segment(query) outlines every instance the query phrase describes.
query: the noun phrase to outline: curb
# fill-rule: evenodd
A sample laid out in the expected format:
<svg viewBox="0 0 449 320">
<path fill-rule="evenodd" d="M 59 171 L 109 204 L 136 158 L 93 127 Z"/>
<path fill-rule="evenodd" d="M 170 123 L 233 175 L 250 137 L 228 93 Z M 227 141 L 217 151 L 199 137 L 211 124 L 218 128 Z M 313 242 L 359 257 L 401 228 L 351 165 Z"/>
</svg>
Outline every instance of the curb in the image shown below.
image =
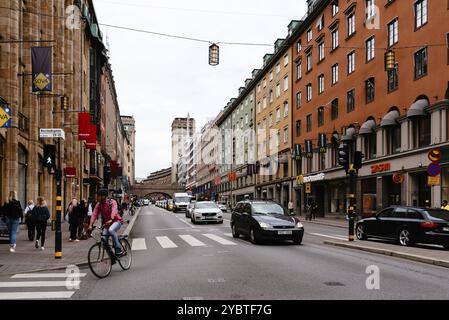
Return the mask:
<svg viewBox="0 0 449 320">
<path fill-rule="evenodd" d="M 449 268 L 449 261 L 430 258 L 422 256 L 406 253 L 385 249 L 374 248 L 346 243 L 335 241 L 325 240 L 324 244 L 340 247 L 355 249 L 368 252 L 390 256 L 396 257 L 423 263 L 442 267 Z"/>
<path fill-rule="evenodd" d="M 139 215 L 141 208 L 139 207 L 137 211 L 134 215 L 132 220 L 131 221 L 128 226 L 122 234 L 124 236 L 129 236 L 130 232 L 131 232 L 135 222 Z"/>
<path fill-rule="evenodd" d="M 345 226 L 334 224 L 323 222 L 307 221 L 302 221 L 302 222 L 314 224 L 321 225 L 336 227 L 346 229 L 348 229 L 348 226 Z"/>
</svg>

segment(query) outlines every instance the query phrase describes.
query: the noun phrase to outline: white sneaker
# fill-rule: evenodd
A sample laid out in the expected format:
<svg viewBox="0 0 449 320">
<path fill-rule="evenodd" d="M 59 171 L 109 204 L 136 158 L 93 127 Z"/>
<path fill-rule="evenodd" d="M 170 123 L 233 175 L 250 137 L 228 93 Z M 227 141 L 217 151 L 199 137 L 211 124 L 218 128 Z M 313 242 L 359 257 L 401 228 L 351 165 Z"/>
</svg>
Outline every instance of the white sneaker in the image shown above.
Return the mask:
<svg viewBox="0 0 449 320">
<path fill-rule="evenodd" d="M 13 253 L 15 252 L 15 248 L 14 247 L 10 247 L 10 252 Z"/>
<path fill-rule="evenodd" d="M 80 240 L 78 239 L 76 239 L 75 242 L 80 242 Z"/>
<path fill-rule="evenodd" d="M 40 249 L 43 251 L 46 249 L 42 246 Z"/>
</svg>

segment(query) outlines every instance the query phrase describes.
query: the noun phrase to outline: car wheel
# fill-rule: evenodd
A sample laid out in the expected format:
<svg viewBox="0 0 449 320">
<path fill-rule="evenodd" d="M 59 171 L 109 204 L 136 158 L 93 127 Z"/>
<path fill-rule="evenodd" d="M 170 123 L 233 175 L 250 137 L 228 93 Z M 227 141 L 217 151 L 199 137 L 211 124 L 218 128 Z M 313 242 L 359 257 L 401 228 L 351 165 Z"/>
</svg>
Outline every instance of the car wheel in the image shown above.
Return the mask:
<svg viewBox="0 0 449 320">
<path fill-rule="evenodd" d="M 358 240 L 365 240 L 367 239 L 366 234 L 364 228 L 365 227 L 361 224 L 359 224 L 356 229 L 356 235 Z"/>
<path fill-rule="evenodd" d="M 293 243 L 296 245 L 300 245 L 302 243 L 303 237 L 301 236 L 299 236 L 293 240 Z"/>
<path fill-rule="evenodd" d="M 232 234 L 233 238 L 239 238 L 239 236 L 240 236 L 236 230 L 236 228 L 235 224 L 233 225 L 232 226 Z"/>
<path fill-rule="evenodd" d="M 413 244 L 411 232 L 407 229 L 402 229 L 399 233 L 398 240 L 399 244 L 403 246 L 410 246 Z"/>
<path fill-rule="evenodd" d="M 447 244 L 445 245 L 442 246 L 447 250 L 449 250 L 449 244 Z"/>
<path fill-rule="evenodd" d="M 191 222 L 194 224 L 196 224 L 196 222 L 193 216 L 191 218 Z"/>
<path fill-rule="evenodd" d="M 251 243 L 255 244 L 259 243 L 257 235 L 253 228 L 251 229 L 250 230 L 250 239 Z"/>
</svg>

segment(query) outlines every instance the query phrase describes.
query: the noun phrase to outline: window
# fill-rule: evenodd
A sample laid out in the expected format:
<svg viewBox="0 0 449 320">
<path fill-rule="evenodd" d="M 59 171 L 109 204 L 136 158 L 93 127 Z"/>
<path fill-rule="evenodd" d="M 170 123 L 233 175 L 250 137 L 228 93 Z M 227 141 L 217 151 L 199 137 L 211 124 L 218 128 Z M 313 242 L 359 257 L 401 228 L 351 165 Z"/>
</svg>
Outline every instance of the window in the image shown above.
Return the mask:
<svg viewBox="0 0 449 320">
<path fill-rule="evenodd" d="M 284 78 L 284 92 L 288 90 L 289 88 L 289 78 L 290 77 L 286 76 Z"/>
<path fill-rule="evenodd" d="M 388 42 L 390 47 L 397 43 L 398 41 L 398 17 L 388 24 Z"/>
<path fill-rule="evenodd" d="M 430 145 L 431 139 L 430 125 L 431 125 L 430 115 L 427 115 L 423 117 L 414 118 L 412 121 L 413 135 L 412 139 L 413 143 L 413 148 L 420 148 L 425 147 Z"/>
<path fill-rule="evenodd" d="M 310 49 L 309 53 L 308 51 L 306 57 L 307 63 L 307 71 L 309 72 L 312 68 L 312 52 Z"/>
<path fill-rule="evenodd" d="M 267 106 L 267 99 L 264 95 L 263 102 L 263 109 L 265 110 Z"/>
<path fill-rule="evenodd" d="M 334 99 L 331 103 L 331 119 L 334 120 L 338 118 L 338 99 Z"/>
<path fill-rule="evenodd" d="M 353 35 L 355 32 L 355 13 L 351 13 L 351 14 L 347 16 L 348 33 L 348 37 Z"/>
<path fill-rule="evenodd" d="M 427 48 L 424 48 L 415 53 L 414 57 L 415 63 L 415 79 L 421 78 L 427 74 L 427 65 L 428 61 L 427 54 Z"/>
<path fill-rule="evenodd" d="M 307 42 L 310 42 L 312 40 L 313 36 L 312 29 L 309 29 L 307 32 Z"/>
<path fill-rule="evenodd" d="M 318 80 L 318 88 L 319 94 L 320 94 L 324 92 L 324 74 L 320 74 L 322 75 L 319 75 Z"/>
<path fill-rule="evenodd" d="M 279 106 L 276 110 L 276 122 L 279 123 L 281 118 L 281 111 Z"/>
<path fill-rule="evenodd" d="M 391 126 L 393 127 L 388 127 L 384 130 L 386 130 L 386 139 L 387 155 L 398 153 L 400 152 L 401 134 L 401 130 L 400 126 Z"/>
<path fill-rule="evenodd" d="M 279 147 L 280 145 L 280 130 L 277 130 L 276 139 L 276 146 Z"/>
<path fill-rule="evenodd" d="M 273 125 L 273 115 L 271 112 L 269 115 L 269 127 L 272 127 Z"/>
<path fill-rule="evenodd" d="M 261 111 L 261 103 L 259 102 L 258 101 L 257 108 L 258 113 L 262 112 Z"/>
<path fill-rule="evenodd" d="M 284 67 L 288 65 L 289 61 L 289 56 L 287 53 L 284 57 Z"/>
<path fill-rule="evenodd" d="M 377 143 L 376 139 L 377 137 L 375 133 L 371 133 L 373 134 L 367 134 L 363 136 L 365 161 L 366 160 L 374 159 L 376 157 L 377 147 Z"/>
<path fill-rule="evenodd" d="M 366 61 L 368 62 L 374 59 L 375 55 L 375 41 L 374 36 L 373 36 L 366 41 Z"/>
<path fill-rule="evenodd" d="M 338 81 L 338 64 L 336 64 L 332 66 L 332 85 L 335 85 Z"/>
<path fill-rule="evenodd" d="M 369 20 L 373 18 L 374 18 L 375 14 L 375 1 L 373 0 L 366 0 L 366 19 Z"/>
<path fill-rule="evenodd" d="M 325 40 L 321 41 L 318 45 L 319 61 L 322 61 L 324 59 L 325 55 L 325 52 L 324 41 Z"/>
<path fill-rule="evenodd" d="M 270 90 L 269 95 L 269 101 L 271 104 L 274 100 L 273 90 Z"/>
<path fill-rule="evenodd" d="M 273 75 L 273 71 L 271 71 L 269 77 L 269 81 L 271 82 L 273 80 L 274 76 Z"/>
<path fill-rule="evenodd" d="M 312 99 L 312 85 L 310 82 L 309 85 L 308 83 L 306 87 L 307 89 L 307 102 L 311 101 Z"/>
<path fill-rule="evenodd" d="M 288 117 L 289 110 L 289 106 L 287 101 L 285 101 L 283 107 L 284 107 L 284 111 L 283 115 L 284 113 L 284 118 Z"/>
<path fill-rule="evenodd" d="M 281 70 L 281 68 L 279 62 L 276 66 L 276 74 L 279 74 Z"/>
<path fill-rule="evenodd" d="M 338 14 L 339 10 L 338 1 L 334 1 L 334 3 L 332 3 L 332 17 L 333 17 Z"/>
<path fill-rule="evenodd" d="M 355 89 L 353 89 L 347 92 L 347 112 L 349 113 L 353 111 L 354 111 L 355 107 Z"/>
<path fill-rule="evenodd" d="M 339 37 L 338 28 L 337 28 L 332 31 L 332 50 L 335 50 L 339 45 Z"/>
<path fill-rule="evenodd" d="M 297 53 L 300 53 L 302 50 L 302 44 L 300 39 L 297 43 Z"/>
<path fill-rule="evenodd" d="M 415 2 L 415 19 L 416 23 L 415 26 L 416 28 L 420 28 L 421 27 L 427 23 L 427 0 L 419 0 Z"/>
<path fill-rule="evenodd" d="M 266 129 L 266 118 L 263 118 L 263 129 Z"/>
<path fill-rule="evenodd" d="M 307 115 L 306 119 L 306 123 L 307 129 L 306 127 L 307 132 L 311 132 L 312 130 L 312 116 L 310 113 L 309 115 Z"/>
<path fill-rule="evenodd" d="M 301 136 L 301 120 L 298 120 L 296 123 L 296 136 L 299 137 Z"/>
<path fill-rule="evenodd" d="M 272 150 L 273 148 L 273 137 L 271 134 L 269 137 L 269 149 Z"/>
<path fill-rule="evenodd" d="M 374 101 L 375 93 L 375 78 L 372 77 L 365 81 L 365 85 L 366 101 L 367 104 L 373 101 Z"/>
<path fill-rule="evenodd" d="M 355 51 L 353 51 L 347 55 L 348 70 L 348 74 L 352 74 L 355 70 Z"/>
<path fill-rule="evenodd" d="M 297 80 L 300 80 L 302 77 L 302 64 L 300 61 L 297 65 Z"/>
<path fill-rule="evenodd" d="M 245 114 L 245 124 L 248 124 L 249 123 L 249 119 L 248 114 Z"/>
<path fill-rule="evenodd" d="M 302 95 L 301 91 L 299 91 L 296 96 L 297 105 L 296 103 L 297 109 L 299 109 L 301 108 L 301 103 Z"/>
<path fill-rule="evenodd" d="M 318 127 L 320 127 L 324 125 L 324 107 L 319 107 L 317 111 L 318 123 Z"/>
<path fill-rule="evenodd" d="M 321 31 L 324 27 L 324 15 L 322 15 L 319 19 L 317 23 L 317 27 L 318 31 Z"/>
<path fill-rule="evenodd" d="M 276 98 L 279 98 L 281 94 L 281 86 L 279 82 L 276 86 Z"/>
<path fill-rule="evenodd" d="M 395 69 L 391 70 L 390 69 L 387 73 L 388 81 L 388 92 L 390 92 L 395 91 L 398 87 L 398 66 L 397 63 Z"/>
<path fill-rule="evenodd" d="M 266 77 L 263 81 L 263 87 L 266 88 L 267 84 L 267 82 Z"/>
<path fill-rule="evenodd" d="M 284 127 L 284 144 L 287 144 L 289 139 L 288 128 L 289 127 Z"/>
<path fill-rule="evenodd" d="M 261 86 L 262 85 L 258 84 L 257 89 L 257 93 L 260 93 L 261 91 Z"/>
</svg>

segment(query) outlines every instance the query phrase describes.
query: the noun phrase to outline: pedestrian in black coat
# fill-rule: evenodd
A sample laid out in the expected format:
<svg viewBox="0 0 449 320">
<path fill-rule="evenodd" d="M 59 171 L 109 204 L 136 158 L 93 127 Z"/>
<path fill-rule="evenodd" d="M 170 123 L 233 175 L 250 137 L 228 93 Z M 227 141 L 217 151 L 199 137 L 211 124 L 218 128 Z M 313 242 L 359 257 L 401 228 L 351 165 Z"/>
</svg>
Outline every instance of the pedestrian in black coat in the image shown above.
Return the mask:
<svg viewBox="0 0 449 320">
<path fill-rule="evenodd" d="M 8 198 L 8 202 L 2 207 L 1 211 L 1 215 L 5 217 L 9 232 L 10 251 L 11 253 L 15 252 L 16 244 L 16 240 L 17 230 L 19 226 L 20 222 L 23 218 L 23 211 L 20 203 L 17 199 L 17 191 L 11 191 Z"/>
<path fill-rule="evenodd" d="M 45 235 L 47 227 L 47 222 L 50 218 L 50 213 L 45 201 L 43 197 L 38 197 L 36 205 L 32 211 L 32 217 L 34 224 L 36 228 L 36 234 L 35 247 L 44 250 L 45 239 Z"/>
</svg>

